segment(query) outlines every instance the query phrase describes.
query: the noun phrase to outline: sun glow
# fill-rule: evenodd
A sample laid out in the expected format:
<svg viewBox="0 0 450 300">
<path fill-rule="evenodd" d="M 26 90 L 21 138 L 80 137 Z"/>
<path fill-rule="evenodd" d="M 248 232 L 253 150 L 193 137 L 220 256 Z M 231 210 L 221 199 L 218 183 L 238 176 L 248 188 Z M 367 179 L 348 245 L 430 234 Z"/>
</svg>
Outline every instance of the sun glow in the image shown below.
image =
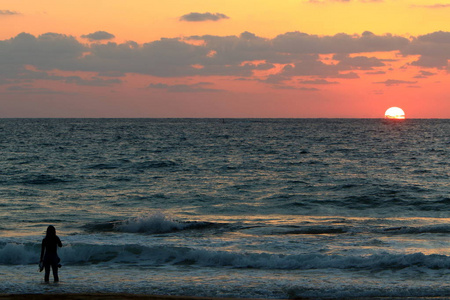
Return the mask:
<svg viewBox="0 0 450 300">
<path fill-rule="evenodd" d="M 405 119 L 405 115 L 404 111 L 400 108 L 396 107 L 390 107 L 392 108 L 387 109 L 385 113 L 385 119 L 398 119 L 400 120 Z"/>
</svg>

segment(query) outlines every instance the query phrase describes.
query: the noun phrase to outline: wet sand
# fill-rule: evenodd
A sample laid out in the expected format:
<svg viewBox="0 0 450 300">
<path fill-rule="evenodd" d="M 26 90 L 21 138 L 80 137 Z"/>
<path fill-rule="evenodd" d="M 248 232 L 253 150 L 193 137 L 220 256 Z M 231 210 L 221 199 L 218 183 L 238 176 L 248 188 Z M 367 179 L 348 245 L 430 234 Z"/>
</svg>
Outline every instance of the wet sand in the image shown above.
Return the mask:
<svg viewBox="0 0 450 300">
<path fill-rule="evenodd" d="M 268 300 L 266 299 L 247 299 L 229 298 L 207 297 L 177 296 L 153 295 L 125 294 L 127 293 L 64 293 L 62 294 L 0 294 L 0 300 L 60 300 L 58 299 L 65 300 Z M 441 300 L 450 299 L 450 297 L 356 297 L 347 299 L 370 300 L 386 300 L 390 299 L 395 300 Z M 295 300 L 306 300 L 311 298 L 295 298 Z M 344 298 L 335 298 L 339 300 Z M 327 299 L 334 299 L 332 298 L 324 298 Z M 283 300 L 281 299 L 274 299 L 277 300 Z"/>
<path fill-rule="evenodd" d="M 42 300 L 55 300 L 59 299 L 64 300 L 238 300 L 235 298 L 226 298 L 204 297 L 180 296 L 145 295 L 132 294 L 110 293 L 87 293 L 85 294 L 68 293 L 64 294 L 6 294 L 0 295 L 0 300 Z M 262 299 L 244 299 L 247 300 L 264 300 Z"/>
</svg>

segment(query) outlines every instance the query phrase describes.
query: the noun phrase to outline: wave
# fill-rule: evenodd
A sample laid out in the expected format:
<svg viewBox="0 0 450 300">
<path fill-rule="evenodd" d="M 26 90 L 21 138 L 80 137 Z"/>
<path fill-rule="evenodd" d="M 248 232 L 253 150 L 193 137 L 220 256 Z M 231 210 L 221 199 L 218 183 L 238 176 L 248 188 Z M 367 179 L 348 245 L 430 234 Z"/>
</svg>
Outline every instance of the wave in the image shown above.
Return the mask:
<svg viewBox="0 0 450 300">
<path fill-rule="evenodd" d="M 132 170 L 158 169 L 159 168 L 168 168 L 173 167 L 179 165 L 175 162 L 170 160 L 156 160 L 137 162 L 132 163 L 131 161 L 126 159 L 122 159 L 114 162 L 100 163 L 90 165 L 86 167 L 87 169 L 102 170 L 108 170 L 122 168 L 128 168 Z"/>
<path fill-rule="evenodd" d="M 120 165 L 115 163 L 97 163 L 99 164 L 94 164 L 87 167 L 88 169 L 101 170 L 107 170 L 116 169 L 120 167 Z"/>
<path fill-rule="evenodd" d="M 362 227 L 356 227 L 328 226 L 306 226 L 302 228 L 289 230 L 281 232 L 277 232 L 277 234 L 318 234 L 343 234 L 347 233 L 354 234 L 369 232 L 377 234 L 412 234 L 410 235 L 419 234 L 450 234 L 450 225 L 443 224 L 441 225 L 436 225 L 417 227 L 410 227 L 406 226 L 398 227 L 392 227 L 381 229 L 370 229 Z"/>
<path fill-rule="evenodd" d="M 131 168 L 134 169 L 145 169 L 162 168 L 166 168 L 173 167 L 178 165 L 176 162 L 168 160 L 164 160 L 158 161 L 160 160 L 156 161 L 152 161 L 138 162 L 133 164 Z"/>
<path fill-rule="evenodd" d="M 322 225 L 312 226 L 294 226 L 294 229 L 289 228 L 285 229 L 282 228 L 278 231 L 273 232 L 276 234 L 318 234 L 344 234 L 346 233 L 355 234 L 368 232 L 378 234 L 427 234 L 446 234 L 450 233 L 450 225 L 446 224 L 436 224 L 438 225 L 433 225 L 417 227 L 404 226 L 396 227 L 392 227 L 381 229 L 374 229 L 366 228 L 365 226 L 361 227 L 355 226 L 350 227 L 340 226 L 326 226 Z"/>
<path fill-rule="evenodd" d="M 419 227 L 392 227 L 381 230 L 384 232 L 390 233 L 405 234 L 420 234 L 425 233 L 442 234 L 446 234 L 450 233 L 450 225 L 446 224 L 438 224 L 440 225 L 435 225 Z"/>
<path fill-rule="evenodd" d="M 218 230 L 222 232 L 225 230 L 245 230 L 253 227 L 249 225 L 222 223 L 191 221 L 180 221 L 172 218 L 159 212 L 149 215 L 144 215 L 124 220 L 115 220 L 104 222 L 89 223 L 81 227 L 88 232 L 116 232 L 146 234 L 155 234 L 172 233 L 189 230 Z M 273 227 L 267 224 L 267 227 L 260 224 L 258 226 L 260 235 L 319 235 L 326 234 L 330 235 L 371 233 L 384 235 L 403 234 L 446 234 L 450 233 L 450 225 L 446 224 L 439 224 L 416 227 L 408 226 L 389 227 L 380 229 L 378 228 L 370 228 L 363 224 L 351 224 L 351 226 L 335 225 L 302 225 L 280 226 Z"/>
<path fill-rule="evenodd" d="M 406 254 L 400 254 L 384 253 L 366 256 L 352 255 L 303 254 L 295 255 L 284 255 L 265 253 L 254 253 L 218 251 L 185 247 L 167 246 L 153 246 L 149 247 L 135 244 L 123 245 L 110 245 L 82 244 L 69 244 L 59 250 L 59 254 L 63 264 L 73 265 L 84 264 L 97 264 L 101 263 L 112 264 L 135 264 L 145 266 L 178 265 L 194 265 L 204 267 L 225 267 L 258 269 L 299 270 L 328 269 L 357 270 L 368 270 L 372 271 L 395 270 L 410 268 L 416 269 L 420 268 L 433 270 L 450 269 L 450 256 L 433 254 L 428 256 L 422 253 Z M 20 265 L 38 263 L 40 244 L 23 244 L 5 243 L 0 246 L 0 265 Z"/>
<path fill-rule="evenodd" d="M 419 196 L 419 192 L 401 195 L 400 192 L 392 190 L 384 194 L 378 193 L 371 193 L 341 197 L 332 196 L 326 199 L 301 198 L 297 195 L 291 194 L 280 194 L 267 199 L 269 202 L 275 200 L 283 203 L 273 205 L 274 208 L 284 210 L 298 210 L 299 208 L 308 209 L 328 207 L 330 209 L 334 209 L 339 210 L 344 208 L 353 210 L 382 209 L 382 210 L 389 209 L 393 211 L 399 210 L 404 211 L 439 211 L 446 210 L 449 203 L 449 198 L 437 197 L 425 200 Z M 360 187 L 351 184 L 331 188 L 339 191 L 347 189 L 359 189 Z"/>
<path fill-rule="evenodd" d="M 311 235 L 330 234 L 340 234 L 347 233 L 351 231 L 350 228 L 339 226 L 303 226 L 305 227 L 300 227 L 293 229 L 289 229 L 285 231 L 275 232 L 277 234 L 283 234 L 287 235 L 292 234 L 292 235 L 299 234 Z"/>
<path fill-rule="evenodd" d="M 86 230 L 96 232 L 96 231 L 103 232 L 114 231 L 118 232 L 133 233 L 156 234 L 175 232 L 185 230 L 189 230 L 211 228 L 227 225 L 226 224 L 212 223 L 211 222 L 179 221 L 173 219 L 159 212 L 151 215 L 146 215 L 126 220 L 117 220 L 100 223 L 91 223 L 83 226 Z"/>
<path fill-rule="evenodd" d="M 38 175 L 32 175 L 23 177 L 20 181 L 22 184 L 39 185 L 55 184 L 66 183 L 70 182 L 70 180 L 64 179 L 59 177 L 55 177 L 50 175 L 44 174 L 40 174 Z"/>
</svg>

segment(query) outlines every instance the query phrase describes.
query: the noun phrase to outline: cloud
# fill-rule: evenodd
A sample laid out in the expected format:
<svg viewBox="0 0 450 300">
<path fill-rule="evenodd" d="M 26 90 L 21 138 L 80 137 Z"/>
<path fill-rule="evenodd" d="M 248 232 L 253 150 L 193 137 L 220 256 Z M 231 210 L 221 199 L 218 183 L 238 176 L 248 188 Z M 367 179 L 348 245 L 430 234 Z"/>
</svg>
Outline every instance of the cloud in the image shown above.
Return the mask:
<svg viewBox="0 0 450 300">
<path fill-rule="evenodd" d="M 384 71 L 374 71 L 370 72 L 366 72 L 365 74 L 372 75 L 379 75 L 386 74 L 386 72 Z"/>
<path fill-rule="evenodd" d="M 366 31 L 359 35 L 350 35 L 342 33 L 331 36 L 325 36 L 311 35 L 300 32 L 290 32 L 277 36 L 272 41 L 276 50 L 289 53 L 317 53 L 324 54 L 341 53 L 348 54 L 352 53 L 371 52 L 393 51 L 403 49 L 408 46 L 410 41 L 403 37 L 388 34 L 380 36 L 376 35 L 371 32 Z"/>
<path fill-rule="evenodd" d="M 349 72 L 347 73 L 341 73 L 334 75 L 330 76 L 326 76 L 329 78 L 333 78 L 348 79 L 356 79 L 361 77 L 356 73 L 354 72 Z"/>
<path fill-rule="evenodd" d="M 344 73 L 344 71 L 355 70 L 370 70 L 374 67 L 385 66 L 378 59 L 359 56 L 353 58 L 345 55 L 336 55 L 332 58 L 340 62 L 336 64 L 328 64 L 321 61 L 319 55 L 304 55 L 299 61 L 292 64 L 287 64 L 282 70 L 281 74 L 288 77 L 295 76 L 316 76 L 324 78 L 343 78 L 345 79 L 360 78 L 355 72 Z"/>
<path fill-rule="evenodd" d="M 450 58 L 450 32 L 438 31 L 428 34 L 419 36 L 413 39 L 409 45 L 403 49 L 401 51 L 403 55 L 420 55 L 419 59 L 411 64 L 412 65 L 429 68 L 445 68 L 449 66 L 448 61 Z"/>
<path fill-rule="evenodd" d="M 421 75 L 426 76 L 431 76 L 436 75 L 436 73 L 425 71 L 420 71 Z"/>
<path fill-rule="evenodd" d="M 271 62 L 259 63 L 252 63 L 256 60 L 265 60 L 270 54 L 270 42 L 263 45 L 258 45 L 263 39 L 244 34 L 240 37 L 221 37 L 215 36 L 193 37 L 185 39 L 177 38 L 169 39 L 165 38 L 141 45 L 133 42 L 129 42 L 122 44 L 111 43 L 103 44 L 94 44 L 89 46 L 89 53 L 78 63 L 78 68 L 86 67 L 86 71 L 104 72 L 109 71 L 118 71 L 151 75 L 162 77 L 205 76 L 211 75 L 226 76 L 251 76 L 255 70 L 267 70 L 275 67 Z M 202 41 L 202 45 L 194 45 L 191 41 Z M 257 53 L 260 51 L 265 53 Z"/>
<path fill-rule="evenodd" d="M 330 81 L 323 79 L 316 79 L 314 80 L 299 80 L 298 83 L 303 84 L 323 85 L 335 84 L 339 84 L 339 82 L 334 81 Z"/>
<path fill-rule="evenodd" d="M 320 76 L 324 77 L 333 76 L 337 76 L 341 68 L 336 65 L 328 64 L 323 63 L 322 61 L 318 60 L 318 57 L 311 56 L 309 59 L 304 59 L 300 61 L 293 64 L 286 65 L 282 70 L 281 74 L 285 76 Z"/>
<path fill-rule="evenodd" d="M 273 84 L 279 84 L 290 79 L 290 77 L 279 74 L 271 74 L 267 76 L 266 79 L 260 80 L 259 81 L 264 83 Z"/>
<path fill-rule="evenodd" d="M 381 52 L 397 52 L 406 57 L 412 55 L 420 57 L 409 65 L 428 68 L 446 68 L 450 57 L 450 32 L 435 32 L 408 39 L 390 34 L 378 35 L 368 32 L 353 35 L 341 34 L 321 36 L 298 32 L 290 32 L 278 35 L 274 38 L 264 38 L 249 32 L 244 32 L 239 35 L 223 36 L 208 35 L 179 38 L 165 38 L 141 44 L 132 41 L 121 43 L 110 42 L 102 43 L 81 43 L 75 37 L 56 33 L 48 33 L 37 36 L 22 33 L 13 38 L 0 41 L 0 84 L 14 84 L 28 82 L 35 80 L 50 80 L 86 86 L 107 86 L 121 83 L 120 77 L 128 73 L 147 75 L 163 78 L 169 78 L 221 76 L 239 78 L 246 78 L 273 85 L 286 85 L 297 77 L 307 77 L 310 85 L 317 78 L 316 85 L 320 82 L 325 83 L 327 79 L 352 79 L 359 78 L 360 71 L 373 71 L 365 74 L 376 74 L 387 71 L 386 61 L 376 57 Z M 177 84 L 158 87 L 171 91 L 218 91 L 204 84 L 197 86 Z M 98 75 L 61 76 L 57 71 L 74 72 L 90 72 Z M 388 81 L 383 84 L 402 84 L 394 81 Z"/>
<path fill-rule="evenodd" d="M 339 60 L 338 66 L 340 66 L 346 69 L 370 70 L 373 70 L 374 67 L 381 67 L 386 65 L 379 59 L 375 57 L 371 57 L 359 56 L 351 57 L 347 55 L 334 55 L 333 59 L 335 60 Z"/>
<path fill-rule="evenodd" d="M 103 77 L 123 77 L 127 75 L 123 72 L 119 71 L 109 71 L 111 72 L 105 71 L 107 72 L 100 72 L 99 71 L 98 76 Z"/>
<path fill-rule="evenodd" d="M 21 14 L 15 11 L 5 10 L 0 10 L 0 16 L 5 15 L 18 15 Z"/>
<path fill-rule="evenodd" d="M 348 3 L 353 1 L 351 0 L 308 0 L 307 3 L 317 4 L 336 3 Z M 383 0 L 360 0 L 357 2 L 366 3 L 381 3 L 385 1 Z"/>
<path fill-rule="evenodd" d="M 248 32 L 244 32 L 237 36 L 215 36 L 211 35 L 197 36 L 192 36 L 188 38 L 190 40 L 203 42 L 205 48 L 209 49 L 209 52 L 213 51 L 214 55 L 210 56 L 206 63 L 217 64 L 223 64 L 227 65 L 234 64 L 239 64 L 245 61 L 265 60 L 270 63 L 273 63 L 285 60 L 284 55 L 276 53 L 276 51 L 273 47 L 270 39 L 259 37 L 252 33 Z"/>
<path fill-rule="evenodd" d="M 78 76 L 67 76 L 69 77 L 64 77 L 64 80 L 66 83 L 79 85 L 82 86 L 109 86 L 122 83 L 123 82 L 119 79 L 104 79 L 97 77 L 93 77 L 89 79 L 84 79 Z"/>
<path fill-rule="evenodd" d="M 77 41 L 74 37 L 55 33 L 46 33 L 36 37 L 30 34 L 22 33 L 15 37 L 4 41 L 0 41 L 0 66 L 12 66 L 21 67 L 25 65 L 32 65 L 40 69 L 72 69 L 74 65 L 78 62 L 83 53 L 87 48 Z"/>
<path fill-rule="evenodd" d="M 84 79 L 79 76 L 63 76 L 50 74 L 46 71 L 36 71 L 24 69 L 19 69 L 14 76 L 9 76 L 9 80 L 4 82 L 0 82 L 0 84 L 11 84 L 31 82 L 35 80 L 45 80 L 58 81 L 70 84 L 74 84 L 82 86 L 109 86 L 122 83 L 122 80 L 116 78 L 112 79 L 105 79 L 95 76 L 90 78 Z"/>
<path fill-rule="evenodd" d="M 311 88 L 301 87 L 296 89 L 299 89 L 297 90 L 310 91 L 320 91 L 320 89 L 315 88 Z"/>
<path fill-rule="evenodd" d="M 440 69 L 448 67 L 448 60 L 450 58 L 446 55 L 437 56 L 427 55 L 421 55 L 418 60 L 411 63 L 412 65 L 421 67 L 430 68 L 435 68 Z"/>
<path fill-rule="evenodd" d="M 352 0 L 308 0 L 308 3 L 317 4 L 323 4 L 333 2 L 343 3 L 347 3 L 351 1 Z"/>
<path fill-rule="evenodd" d="M 428 78 L 428 77 L 436 75 L 436 73 L 425 71 L 420 71 L 418 75 L 414 76 L 414 78 L 420 79 L 424 78 Z"/>
<path fill-rule="evenodd" d="M 191 13 L 181 16 L 179 20 L 181 21 L 194 22 L 214 21 L 218 21 L 224 19 L 229 19 L 229 17 L 223 14 L 219 13 L 211 13 L 207 12 L 205 13 L 191 12 Z"/>
<path fill-rule="evenodd" d="M 165 90 L 169 92 L 187 93 L 194 92 L 219 92 L 223 90 L 217 89 L 208 88 L 204 87 L 207 86 L 212 85 L 212 83 L 206 82 L 198 82 L 200 83 L 190 84 L 178 84 L 170 85 L 162 83 L 152 84 L 150 84 L 146 87 L 156 89 L 161 89 Z"/>
<path fill-rule="evenodd" d="M 18 93 L 45 94 L 49 94 L 68 95 L 73 95 L 77 93 L 74 93 L 62 91 L 61 91 L 45 88 L 34 87 L 33 85 L 29 84 L 25 84 L 23 85 L 17 85 L 9 86 L 6 90 L 11 93 Z"/>
<path fill-rule="evenodd" d="M 141 45 L 133 42 L 129 42 L 121 44 L 112 43 L 91 45 L 90 49 L 90 53 L 80 60 L 79 68 L 88 71 L 106 72 L 119 71 L 127 73 L 134 73 L 152 75 L 162 77 L 174 77 L 196 75 L 200 71 L 192 65 L 201 64 L 209 52 L 205 47 L 192 45 L 184 42 L 179 39 L 167 39 L 163 39 Z"/>
<path fill-rule="evenodd" d="M 298 87 L 290 85 L 273 85 L 272 87 L 276 89 L 283 90 L 296 90 L 305 91 L 314 92 L 319 91 L 321 90 L 317 88 L 307 87 Z"/>
<path fill-rule="evenodd" d="M 438 4 L 426 5 L 411 5 L 411 7 L 417 8 L 421 8 L 438 9 L 449 8 L 450 6 L 450 4 L 440 4 L 436 3 Z"/>
<path fill-rule="evenodd" d="M 83 38 L 90 39 L 88 40 L 93 41 L 110 40 L 116 37 L 112 34 L 104 31 L 96 31 L 96 32 L 80 36 Z"/>
<path fill-rule="evenodd" d="M 349 35 L 319 36 L 296 32 L 280 35 L 272 39 L 263 38 L 249 32 L 244 32 L 238 36 L 194 36 L 184 39 L 180 38 L 162 39 L 143 44 L 128 42 L 119 44 L 111 42 L 103 44 L 81 44 L 74 37 L 55 33 L 47 33 L 37 37 L 23 32 L 12 39 L 0 41 L 0 66 L 8 69 L 31 65 L 40 70 L 84 71 L 113 74 L 134 73 L 163 77 L 204 76 L 216 75 L 221 76 L 252 76 L 254 71 L 272 69 L 277 64 L 285 65 L 283 69 L 284 76 L 339 76 L 341 71 L 367 69 L 382 66 L 382 62 L 375 58 L 359 56 L 353 57 L 343 55 L 350 53 L 404 50 L 410 41 L 402 37 L 387 35 L 379 36 L 366 32 L 361 35 Z M 331 53 L 341 53 L 339 65 L 323 64 L 317 54 L 328 54 Z M 201 43 L 191 43 L 194 41 L 201 41 Z"/>
<path fill-rule="evenodd" d="M 421 42 L 440 43 L 446 43 L 446 44 L 450 43 L 450 32 L 439 31 L 424 35 L 418 37 L 417 40 Z"/>
<path fill-rule="evenodd" d="M 416 81 L 408 81 L 400 80 L 388 79 L 388 80 L 380 82 L 373 82 L 376 84 L 383 84 L 387 86 L 394 86 L 408 84 L 414 84 L 418 82 Z"/>
</svg>

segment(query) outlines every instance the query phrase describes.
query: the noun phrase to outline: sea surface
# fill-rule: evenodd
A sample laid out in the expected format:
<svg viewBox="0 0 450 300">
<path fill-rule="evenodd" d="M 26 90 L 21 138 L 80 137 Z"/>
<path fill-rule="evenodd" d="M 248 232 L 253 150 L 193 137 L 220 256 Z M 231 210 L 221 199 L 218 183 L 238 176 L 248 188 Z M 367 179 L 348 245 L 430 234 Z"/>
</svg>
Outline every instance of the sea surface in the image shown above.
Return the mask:
<svg viewBox="0 0 450 300">
<path fill-rule="evenodd" d="M 390 297 L 450 297 L 450 120 L 309 119 L 0 119 L 0 293 L 120 292 L 146 294 L 265 298 Z M 41 242 L 48 225 L 54 225 L 64 245 L 58 250 L 61 258 L 60 283 L 45 284 L 38 267 Z"/>
</svg>

